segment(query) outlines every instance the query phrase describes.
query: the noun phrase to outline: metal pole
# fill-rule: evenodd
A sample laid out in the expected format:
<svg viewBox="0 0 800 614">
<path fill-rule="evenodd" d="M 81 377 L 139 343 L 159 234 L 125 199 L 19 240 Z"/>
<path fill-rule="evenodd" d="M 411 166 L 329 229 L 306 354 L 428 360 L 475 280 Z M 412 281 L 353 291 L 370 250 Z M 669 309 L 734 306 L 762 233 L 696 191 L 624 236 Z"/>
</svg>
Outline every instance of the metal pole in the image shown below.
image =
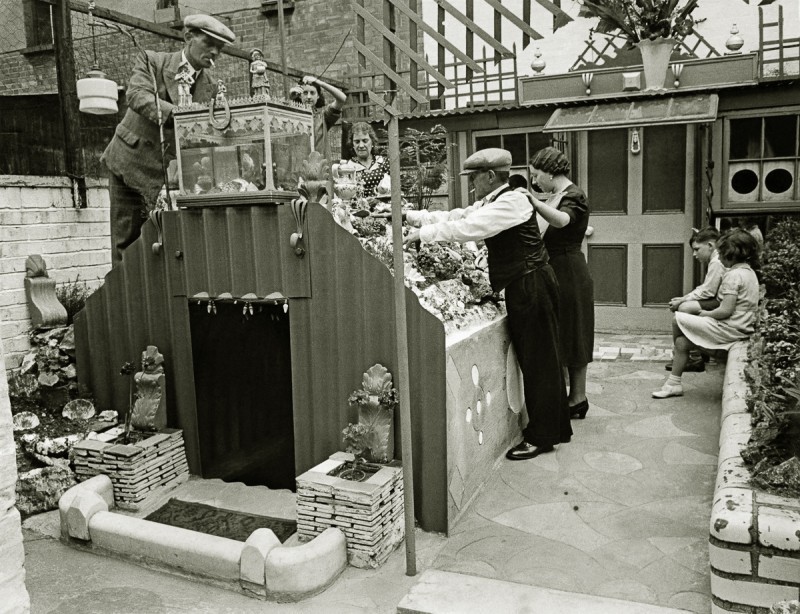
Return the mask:
<svg viewBox="0 0 800 614">
<path fill-rule="evenodd" d="M 286 37 L 284 17 L 284 7 L 283 0 L 277 0 L 278 20 L 278 28 L 279 32 L 281 68 L 284 96 L 288 98 L 289 92 L 286 57 Z"/>
<path fill-rule="evenodd" d="M 400 416 L 400 421 L 404 499 L 406 563 L 406 576 L 416 576 L 415 528 L 411 423 L 407 325 L 406 314 L 404 274 L 401 196 L 400 187 L 400 154 L 398 118 L 390 113 L 388 130 L 391 186 L 393 254 L 394 273 L 395 316 Z"/>
</svg>

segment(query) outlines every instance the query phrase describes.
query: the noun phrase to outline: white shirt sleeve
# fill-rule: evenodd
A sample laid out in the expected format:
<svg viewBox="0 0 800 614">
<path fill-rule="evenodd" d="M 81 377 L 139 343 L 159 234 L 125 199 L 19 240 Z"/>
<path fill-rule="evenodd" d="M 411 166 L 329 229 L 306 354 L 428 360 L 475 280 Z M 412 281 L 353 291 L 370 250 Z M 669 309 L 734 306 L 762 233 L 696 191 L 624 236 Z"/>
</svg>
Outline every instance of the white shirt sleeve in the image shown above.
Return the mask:
<svg viewBox="0 0 800 614">
<path fill-rule="evenodd" d="M 709 263 L 709 265 L 703 283 L 685 296 L 683 300 L 704 300 L 716 297 L 721 283 L 722 278 L 727 269 L 722 264 L 718 258 L 713 258 Z"/>
<path fill-rule="evenodd" d="M 420 229 L 420 238 L 423 243 L 438 241 L 453 241 L 462 242 L 482 240 L 496 235 L 503 231 L 518 225 L 528 220 L 533 213 L 533 207 L 524 195 L 510 191 L 503 193 L 490 203 L 481 206 L 477 203 L 463 210 L 453 210 L 462 212 L 455 218 L 449 216 L 447 220 L 437 221 L 427 225 L 423 225 Z"/>
</svg>

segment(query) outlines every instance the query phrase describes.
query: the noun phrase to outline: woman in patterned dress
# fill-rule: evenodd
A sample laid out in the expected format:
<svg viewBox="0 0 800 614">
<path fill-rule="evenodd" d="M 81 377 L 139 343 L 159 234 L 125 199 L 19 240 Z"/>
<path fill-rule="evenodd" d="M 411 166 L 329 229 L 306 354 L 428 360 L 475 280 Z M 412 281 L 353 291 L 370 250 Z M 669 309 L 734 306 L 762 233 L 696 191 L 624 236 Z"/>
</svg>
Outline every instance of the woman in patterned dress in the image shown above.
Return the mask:
<svg viewBox="0 0 800 614">
<path fill-rule="evenodd" d="M 352 127 L 350 134 L 350 143 L 355 153 L 351 161 L 356 162 L 366 169 L 359 172 L 359 177 L 363 184 L 364 191 L 363 196 L 367 198 L 375 196 L 377 186 L 389 172 L 389 159 L 372 153 L 377 140 L 376 134 L 370 125 L 365 122 L 357 122 Z"/>
</svg>

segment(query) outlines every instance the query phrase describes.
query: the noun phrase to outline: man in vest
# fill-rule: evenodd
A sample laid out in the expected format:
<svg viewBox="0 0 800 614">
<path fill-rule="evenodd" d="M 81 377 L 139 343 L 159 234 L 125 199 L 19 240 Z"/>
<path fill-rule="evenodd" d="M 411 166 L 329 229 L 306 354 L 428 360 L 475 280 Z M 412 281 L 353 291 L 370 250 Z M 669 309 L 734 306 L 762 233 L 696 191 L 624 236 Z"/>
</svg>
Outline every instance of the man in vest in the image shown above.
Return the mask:
<svg viewBox="0 0 800 614">
<path fill-rule="evenodd" d="M 179 74 L 189 73 L 193 80 L 193 102 L 204 102 L 210 100 L 216 92 L 213 82 L 206 69 L 211 68 L 225 44 L 233 43 L 235 39 L 233 32 L 212 16 L 196 14 L 184 18 L 184 46 L 181 51 L 173 52 L 146 51 L 138 54 L 126 93 L 127 111 L 101 158 L 109 170 L 110 217 L 112 245 L 112 264 L 116 266 L 121 261 L 123 251 L 139 236 L 149 208 L 154 204 L 164 183 L 164 173 L 162 163 L 166 165 L 176 158 L 173 111 L 179 100 Z M 159 108 L 164 129 L 164 141 L 167 146 L 162 159 L 161 138 L 158 121 Z M 158 102 L 154 88 L 154 80 L 157 88 Z"/>
<path fill-rule="evenodd" d="M 488 148 L 476 152 L 465 160 L 462 175 L 468 175 L 479 200 L 472 205 L 447 212 L 409 211 L 406 217 L 410 225 L 420 227 L 411 230 L 404 240 L 407 245 L 417 242 L 452 241 L 464 242 L 484 240 L 488 250 L 488 267 L 491 286 L 497 292 L 504 289 L 510 335 L 523 375 L 525 400 L 529 421 L 523 432 L 523 441 L 509 450 L 506 455 L 511 460 L 529 459 L 553 450 L 556 444 L 569 442 L 572 434 L 564 380 L 558 353 L 559 342 L 556 312 L 558 308 L 558 286 L 537 223 L 533 208 L 525 195 L 514 191 L 507 183 L 512 161 L 511 153 L 504 149 Z"/>
</svg>

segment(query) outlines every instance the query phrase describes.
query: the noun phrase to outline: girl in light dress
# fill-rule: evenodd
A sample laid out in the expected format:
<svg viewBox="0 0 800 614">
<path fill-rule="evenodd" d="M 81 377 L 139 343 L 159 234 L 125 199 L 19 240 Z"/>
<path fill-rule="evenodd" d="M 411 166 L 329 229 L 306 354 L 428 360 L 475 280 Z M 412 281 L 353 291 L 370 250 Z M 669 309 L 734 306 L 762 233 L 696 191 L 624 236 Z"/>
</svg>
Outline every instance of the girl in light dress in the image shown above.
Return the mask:
<svg viewBox="0 0 800 614">
<path fill-rule="evenodd" d="M 747 338 L 753 334 L 756 321 L 759 295 L 759 282 L 752 266 L 757 266 L 759 247 L 757 240 L 746 231 L 736 228 L 724 233 L 716 245 L 721 263 L 728 268 L 721 281 L 717 296 L 721 304 L 715 309 L 706 311 L 699 308 L 693 313 L 675 312 L 673 323 L 674 350 L 672 372 L 662 388 L 652 393 L 653 397 L 659 399 L 683 395 L 681 377 L 687 362 L 690 349 L 696 346 L 708 349 L 728 349 L 736 342 Z"/>
</svg>

